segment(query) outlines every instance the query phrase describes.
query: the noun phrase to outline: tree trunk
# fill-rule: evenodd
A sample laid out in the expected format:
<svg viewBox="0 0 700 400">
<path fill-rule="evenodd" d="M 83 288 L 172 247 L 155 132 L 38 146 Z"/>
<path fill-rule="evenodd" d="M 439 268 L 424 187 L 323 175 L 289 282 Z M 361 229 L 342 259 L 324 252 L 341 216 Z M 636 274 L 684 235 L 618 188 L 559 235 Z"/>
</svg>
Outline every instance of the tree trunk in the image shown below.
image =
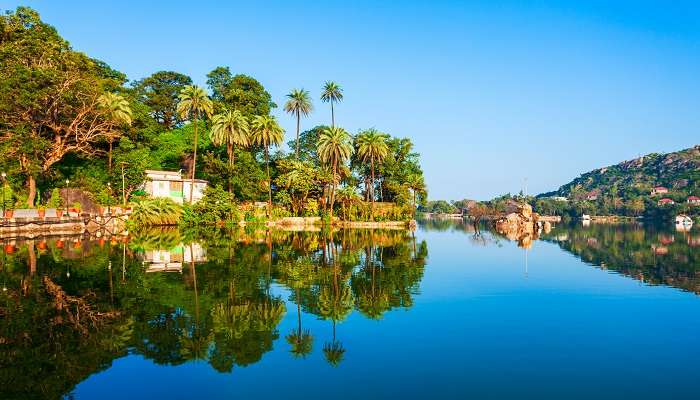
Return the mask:
<svg viewBox="0 0 700 400">
<path fill-rule="evenodd" d="M 416 217 L 416 190 L 414 189 L 412 189 L 413 193 L 413 212 L 412 214 L 413 216 L 414 221 Z"/>
<path fill-rule="evenodd" d="M 35 177 L 31 174 L 29 174 L 27 184 L 28 182 L 28 190 L 29 192 L 27 200 L 27 204 L 29 208 L 33 208 L 35 203 L 36 193 L 36 182 Z"/>
<path fill-rule="evenodd" d="M 27 241 L 28 261 L 29 265 L 30 275 L 34 275 L 36 271 L 37 259 L 35 251 L 35 245 L 33 240 Z"/>
<path fill-rule="evenodd" d="M 299 160 L 300 137 L 300 115 L 299 111 L 296 112 L 297 120 L 296 140 L 296 159 Z"/>
<path fill-rule="evenodd" d="M 108 161 L 108 172 L 111 176 L 112 170 L 112 158 L 113 142 L 111 137 L 110 136 L 109 142 Z"/>
<path fill-rule="evenodd" d="M 198 137 L 198 116 L 195 112 L 194 125 L 194 148 L 193 161 L 191 177 L 191 183 L 189 201 L 192 205 L 193 198 L 193 194 L 194 182 L 196 170 L 197 153 Z"/>
<path fill-rule="evenodd" d="M 371 181 L 372 179 L 371 186 L 371 213 L 372 221 L 374 221 L 374 209 L 375 195 L 374 191 L 375 187 L 374 158 L 372 154 L 371 157 Z"/>
<path fill-rule="evenodd" d="M 228 183 L 228 192 L 232 194 L 232 190 L 231 175 L 233 174 L 234 158 L 235 157 L 232 144 L 229 142 L 227 142 L 227 151 L 229 159 Z"/>
<path fill-rule="evenodd" d="M 335 199 L 336 186 L 337 186 L 336 178 L 337 164 L 337 159 L 333 164 L 333 176 L 331 192 L 330 197 L 330 207 L 329 211 L 330 219 L 330 223 L 332 224 L 333 215 L 333 211 Z"/>
<path fill-rule="evenodd" d="M 334 104 L 333 100 L 331 100 L 331 104 L 332 118 L 332 125 L 333 129 L 335 127 L 334 112 Z"/>
<path fill-rule="evenodd" d="M 267 146 L 266 146 L 265 150 L 266 168 L 267 172 L 268 190 L 268 218 L 271 218 L 272 201 L 271 188 L 271 182 L 269 164 L 269 150 Z"/>
</svg>

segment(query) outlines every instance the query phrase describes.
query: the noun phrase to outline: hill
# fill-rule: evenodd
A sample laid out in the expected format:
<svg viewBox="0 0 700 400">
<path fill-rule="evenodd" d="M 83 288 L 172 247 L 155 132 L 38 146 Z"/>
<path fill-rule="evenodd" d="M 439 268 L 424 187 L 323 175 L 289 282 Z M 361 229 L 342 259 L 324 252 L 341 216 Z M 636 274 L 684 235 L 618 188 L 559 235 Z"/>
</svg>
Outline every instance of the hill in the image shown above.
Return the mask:
<svg viewBox="0 0 700 400">
<path fill-rule="evenodd" d="M 551 197 L 558 196 L 565 197 L 571 200 L 596 200 L 602 197 L 609 196 L 627 200 L 642 196 L 648 196 L 654 187 L 661 186 L 668 188 L 669 192 L 668 196 L 677 201 L 682 201 L 684 197 L 691 195 L 700 195 L 700 144 L 691 148 L 666 154 L 652 153 L 633 160 L 622 162 L 616 165 L 600 168 L 583 174 L 555 191 L 541 194 L 537 197 Z"/>
</svg>

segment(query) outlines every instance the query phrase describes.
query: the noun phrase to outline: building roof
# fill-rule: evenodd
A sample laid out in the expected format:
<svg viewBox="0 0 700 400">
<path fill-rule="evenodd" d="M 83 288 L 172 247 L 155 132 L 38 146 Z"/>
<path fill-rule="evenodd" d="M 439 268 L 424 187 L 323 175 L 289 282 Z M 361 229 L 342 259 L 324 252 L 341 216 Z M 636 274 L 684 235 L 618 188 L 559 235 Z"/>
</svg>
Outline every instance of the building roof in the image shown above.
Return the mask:
<svg viewBox="0 0 700 400">
<path fill-rule="evenodd" d="M 690 201 L 700 201 L 700 197 L 696 196 L 689 196 L 688 199 Z"/>
<path fill-rule="evenodd" d="M 145 170 L 147 180 L 148 179 L 153 180 L 176 181 L 189 182 L 190 180 L 189 178 L 183 177 L 180 171 L 169 171 L 149 170 Z M 208 181 L 200 179 L 194 179 L 194 183 L 208 183 Z"/>
<path fill-rule="evenodd" d="M 664 198 L 659 200 L 659 203 L 673 203 L 674 201 L 672 199 L 668 198 Z"/>
<path fill-rule="evenodd" d="M 669 190 L 665 187 L 661 186 L 657 186 L 653 188 L 656 190 Z"/>
</svg>

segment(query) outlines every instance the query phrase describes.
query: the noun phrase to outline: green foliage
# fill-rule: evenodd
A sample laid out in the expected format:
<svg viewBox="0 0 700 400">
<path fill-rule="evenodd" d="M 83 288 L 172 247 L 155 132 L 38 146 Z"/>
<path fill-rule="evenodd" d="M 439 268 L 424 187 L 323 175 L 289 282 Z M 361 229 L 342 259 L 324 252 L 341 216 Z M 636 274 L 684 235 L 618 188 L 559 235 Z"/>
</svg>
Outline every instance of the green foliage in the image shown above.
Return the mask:
<svg viewBox="0 0 700 400">
<path fill-rule="evenodd" d="M 134 88 L 140 101 L 149 108 L 152 116 L 159 123 L 166 129 L 171 129 L 181 124 L 182 122 L 177 113 L 178 96 L 184 87 L 192 84 L 191 78 L 185 75 L 171 71 L 159 71 L 146 78 L 136 82 Z"/>
<path fill-rule="evenodd" d="M 54 188 L 51 192 L 51 195 L 47 203 L 47 207 L 50 208 L 60 208 L 62 205 L 62 199 L 60 195 L 60 192 L 58 188 Z"/>
<path fill-rule="evenodd" d="M 7 184 L 5 184 L 0 187 L 0 202 L 5 201 L 1 206 L 5 209 L 14 209 L 15 199 L 15 194 L 11 186 Z"/>
<path fill-rule="evenodd" d="M 166 225 L 178 225 L 182 211 L 182 207 L 171 200 L 166 198 L 154 198 L 141 201 L 136 204 L 130 216 L 129 221 L 137 227 L 157 226 Z"/>
<path fill-rule="evenodd" d="M 126 76 L 103 62 L 74 51 L 53 27 L 43 22 L 35 11 L 25 6 L 0 16 L 0 129 L 4 133 L 0 145 L 0 169 L 8 173 L 8 181 L 18 192 L 5 203 L 36 201 L 36 196 L 27 189 L 35 184 L 39 193 L 63 187 L 66 180 L 102 204 L 118 204 L 122 201 L 146 200 L 141 190 L 147 169 L 181 171 L 186 176 L 195 169 L 199 178 L 226 189 L 239 201 L 276 200 L 294 215 L 331 214 L 342 206 L 346 218 L 365 218 L 364 205 L 336 205 L 335 188 L 348 186 L 356 190 L 363 181 L 366 198 L 371 165 L 375 164 L 375 198 L 406 205 L 424 201 L 426 194 L 418 159 L 408 139 L 398 139 L 382 134 L 368 147 L 363 144 L 367 135 L 358 138 L 359 155 L 353 160 L 352 136 L 331 121 L 331 127 L 321 125 L 301 133 L 290 144 L 299 153 L 295 164 L 281 151 L 274 153 L 272 147 L 284 142 L 284 131 L 269 111 L 276 106 L 260 82 L 249 76 L 232 73 L 228 67 L 217 67 L 206 76 L 211 98 L 204 89 L 193 86 L 192 78 L 174 71 L 158 71 L 125 87 Z M 285 109 L 299 118 L 312 112 L 311 94 L 305 90 L 294 90 L 288 97 Z M 320 99 L 333 105 L 343 100 L 343 91 L 337 83 L 326 82 Z M 184 215 L 213 221 L 219 212 L 185 207 Z M 217 116 L 210 122 L 206 118 L 215 112 Z"/>
<path fill-rule="evenodd" d="M 205 190 L 203 198 L 193 205 L 185 207 L 185 211 L 180 224 L 186 226 L 211 225 L 219 225 L 237 223 L 240 219 L 240 215 L 236 206 L 234 196 L 218 186 L 210 187 Z"/>
</svg>

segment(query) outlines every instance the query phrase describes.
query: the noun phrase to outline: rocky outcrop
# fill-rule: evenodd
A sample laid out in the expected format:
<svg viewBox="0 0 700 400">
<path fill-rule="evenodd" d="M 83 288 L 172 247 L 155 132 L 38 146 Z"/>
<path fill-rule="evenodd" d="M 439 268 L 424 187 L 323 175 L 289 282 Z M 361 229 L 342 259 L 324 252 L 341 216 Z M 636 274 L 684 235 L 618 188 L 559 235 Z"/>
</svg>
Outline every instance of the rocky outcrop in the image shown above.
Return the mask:
<svg viewBox="0 0 700 400">
<path fill-rule="evenodd" d="M 541 222 L 539 214 L 532 211 L 532 207 L 527 204 L 518 204 L 513 211 L 495 221 L 495 227 L 496 231 L 511 240 L 518 241 L 519 245 L 523 247 L 530 247 L 533 240 L 537 239 L 539 233 L 542 228 L 551 228 L 551 226 L 547 227 L 543 225 L 550 225 L 548 221 Z"/>
</svg>

